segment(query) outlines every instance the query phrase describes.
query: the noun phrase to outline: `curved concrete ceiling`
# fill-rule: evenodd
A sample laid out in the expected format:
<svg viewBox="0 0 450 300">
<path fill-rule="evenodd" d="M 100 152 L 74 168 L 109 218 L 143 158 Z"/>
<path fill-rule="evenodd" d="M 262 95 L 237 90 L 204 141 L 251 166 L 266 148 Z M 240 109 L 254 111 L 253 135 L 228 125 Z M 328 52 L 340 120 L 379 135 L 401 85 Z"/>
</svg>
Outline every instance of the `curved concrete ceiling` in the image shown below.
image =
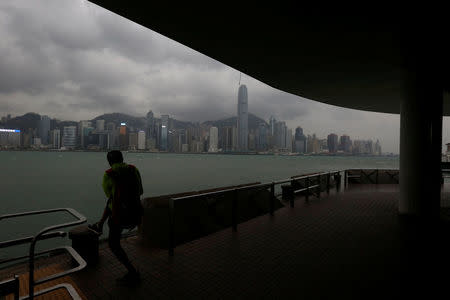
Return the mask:
<svg viewBox="0 0 450 300">
<path fill-rule="evenodd" d="M 444 53 L 449 53 L 449 47 L 442 42 L 446 29 L 439 16 L 431 22 L 404 10 L 397 11 L 390 7 L 389 14 L 385 13 L 386 8 L 370 9 L 370 13 L 356 14 L 353 10 L 311 9 L 301 5 L 244 6 L 227 4 L 220 7 L 195 6 L 191 4 L 185 6 L 164 4 L 149 5 L 120 1 L 90 0 L 94 3 L 170 38 L 278 89 L 313 100 L 348 108 L 387 113 L 399 113 L 407 73 L 419 64 L 424 66 L 444 90 L 444 115 L 450 115 L 449 79 L 442 70 L 448 70 L 449 61 Z"/>
</svg>

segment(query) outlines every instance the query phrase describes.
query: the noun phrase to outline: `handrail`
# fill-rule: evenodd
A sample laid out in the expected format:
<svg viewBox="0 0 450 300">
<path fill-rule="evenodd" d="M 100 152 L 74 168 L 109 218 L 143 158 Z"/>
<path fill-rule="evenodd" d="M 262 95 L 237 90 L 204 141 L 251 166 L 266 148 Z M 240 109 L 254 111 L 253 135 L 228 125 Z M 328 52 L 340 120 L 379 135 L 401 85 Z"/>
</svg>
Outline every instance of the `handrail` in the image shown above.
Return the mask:
<svg viewBox="0 0 450 300">
<path fill-rule="evenodd" d="M 86 218 L 75 210 L 71 208 L 58 208 L 54 209 L 41 210 L 4 215 L 0 216 L 0 221 L 6 219 L 26 216 L 44 214 L 56 212 L 67 212 L 77 219 L 73 221 L 46 227 L 38 232 L 35 236 L 23 238 L 7 241 L 2 243 L 5 248 L 5 245 L 13 246 L 11 245 L 23 244 L 31 238 L 29 252 L 29 294 L 27 298 L 34 299 L 34 286 L 52 279 L 58 278 L 77 271 L 85 267 L 86 263 L 73 248 L 67 247 L 57 248 L 42 252 L 43 253 L 50 252 L 59 249 L 66 249 L 79 264 L 79 266 L 73 269 L 57 274 L 52 275 L 48 277 L 34 282 L 34 270 L 35 248 L 37 241 L 40 240 L 53 237 L 61 236 L 60 232 L 50 232 L 58 229 L 78 225 L 86 222 Z"/>
<path fill-rule="evenodd" d="M 245 190 L 258 188 L 259 187 L 267 187 L 271 185 L 271 183 L 266 183 L 262 184 L 257 184 L 236 188 L 232 188 L 216 191 L 203 193 L 190 195 L 171 198 L 175 201 L 188 199 L 199 198 L 215 195 L 228 193 L 229 192 Z"/>
<path fill-rule="evenodd" d="M 32 236 L 22 238 L 0 242 L 0 248 L 5 248 L 9 247 L 28 243 L 32 241 L 34 237 Z M 43 240 L 52 238 L 57 237 L 64 237 L 68 234 L 67 233 L 63 231 L 57 231 L 48 233 L 42 235 L 39 240 Z"/>
<path fill-rule="evenodd" d="M 231 188 L 210 192 L 170 198 L 168 207 L 169 225 L 169 255 L 174 256 L 175 238 L 175 226 L 174 224 L 175 220 L 174 216 L 175 202 L 178 201 L 190 199 L 196 199 L 210 196 L 221 195 L 233 192 L 234 196 L 232 200 L 232 226 L 233 232 L 237 232 L 237 195 L 239 191 L 250 190 L 254 190 L 258 188 L 270 188 L 270 202 L 269 206 L 270 214 L 273 215 L 273 201 L 275 197 L 274 188 L 277 185 L 284 183 L 297 181 L 303 179 L 307 179 L 316 177 L 320 180 L 321 176 L 326 175 L 327 177 L 327 191 L 329 194 L 329 176 L 334 175 L 340 175 L 341 172 L 346 170 L 333 170 L 335 171 L 324 172 L 320 172 L 312 174 L 275 181 L 264 183 L 250 185 L 241 187 Z M 306 188 L 295 191 L 297 192 L 316 188 L 320 188 L 320 181 L 319 183 L 309 186 L 308 182 Z M 339 191 L 340 182 L 335 186 Z M 293 207 L 293 201 L 291 201 L 291 207 Z M 320 197 L 320 190 L 318 193 L 318 197 Z"/>
</svg>

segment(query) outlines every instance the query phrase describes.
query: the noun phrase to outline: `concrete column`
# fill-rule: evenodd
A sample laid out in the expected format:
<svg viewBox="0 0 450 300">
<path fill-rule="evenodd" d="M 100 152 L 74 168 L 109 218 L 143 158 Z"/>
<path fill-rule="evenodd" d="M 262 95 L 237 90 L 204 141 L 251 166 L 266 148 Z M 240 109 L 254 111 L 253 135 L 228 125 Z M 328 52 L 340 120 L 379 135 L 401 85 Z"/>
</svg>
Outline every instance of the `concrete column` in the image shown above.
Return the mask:
<svg viewBox="0 0 450 300">
<path fill-rule="evenodd" d="M 422 70 L 418 72 L 411 72 L 408 77 L 405 88 L 405 94 L 401 104 L 400 139 L 400 191 L 399 214 L 404 215 L 427 217 L 437 219 L 439 216 L 440 204 L 441 157 L 443 101 L 443 92 L 440 84 L 435 80 L 432 72 Z"/>
</svg>

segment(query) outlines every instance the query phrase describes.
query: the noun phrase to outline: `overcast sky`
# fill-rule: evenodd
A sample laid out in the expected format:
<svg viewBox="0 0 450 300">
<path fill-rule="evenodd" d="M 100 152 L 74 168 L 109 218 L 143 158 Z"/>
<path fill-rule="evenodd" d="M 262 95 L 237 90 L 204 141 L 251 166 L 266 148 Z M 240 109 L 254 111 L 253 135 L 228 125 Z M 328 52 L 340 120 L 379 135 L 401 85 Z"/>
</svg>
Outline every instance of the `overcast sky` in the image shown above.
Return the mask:
<svg viewBox="0 0 450 300">
<path fill-rule="evenodd" d="M 156 116 L 167 113 L 176 119 L 190 121 L 203 121 L 224 118 L 236 115 L 239 71 L 225 65 L 150 30 L 85 1 L 79 0 L 32 0 L 1 0 L 0 8 L 0 117 L 9 113 L 15 116 L 30 112 L 34 112 L 65 120 L 91 119 L 103 113 L 121 112 L 143 117 L 151 108 Z M 324 139 L 331 132 L 350 135 L 352 139 L 379 139 L 384 152 L 399 152 L 399 116 L 345 109 L 309 100 L 274 89 L 242 73 L 242 83 L 247 85 L 249 97 L 249 111 L 267 120 L 273 114 L 277 120 L 285 120 L 290 128 L 301 126 L 306 134 L 315 134 Z M 444 121 L 444 142 L 450 141 L 450 135 L 445 129 L 448 122 L 447 117 Z"/>
</svg>

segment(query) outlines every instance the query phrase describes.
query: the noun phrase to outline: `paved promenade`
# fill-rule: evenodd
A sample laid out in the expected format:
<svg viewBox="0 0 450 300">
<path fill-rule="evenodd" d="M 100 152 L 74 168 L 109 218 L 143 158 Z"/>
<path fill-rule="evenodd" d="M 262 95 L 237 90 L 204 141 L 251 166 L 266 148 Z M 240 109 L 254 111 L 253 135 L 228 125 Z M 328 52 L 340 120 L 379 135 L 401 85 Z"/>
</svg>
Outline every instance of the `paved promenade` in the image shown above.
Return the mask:
<svg viewBox="0 0 450 300">
<path fill-rule="evenodd" d="M 101 260 L 97 267 L 88 269 L 72 277 L 88 299 L 142 299 L 146 298 L 177 299 L 251 299 L 255 298 L 276 299 L 290 296 L 299 299 L 349 298 L 360 299 L 411 295 L 426 291 L 428 299 L 448 282 L 448 246 L 449 230 L 445 228 L 445 222 L 433 228 L 400 220 L 397 215 L 398 185 L 352 185 L 348 190 L 328 196 L 324 193 L 321 199 L 313 198 L 307 203 L 301 198 L 296 199 L 295 208 L 286 207 L 276 211 L 275 216 L 265 215 L 238 225 L 238 233 L 232 233 L 231 228 L 177 247 L 173 258 L 169 258 L 167 251 L 143 247 L 137 237 L 125 239 L 122 243 L 142 274 L 142 283 L 133 287 L 118 287 L 113 280 L 126 272 L 112 256 L 106 245 L 102 245 Z M 436 272 L 446 270 L 442 276 Z"/>
<path fill-rule="evenodd" d="M 100 263 L 71 276 L 71 280 L 87 299 L 278 299 L 290 297 L 296 299 L 401 299 L 422 293 L 425 299 L 436 299 L 439 291 L 445 292 L 444 298 L 448 298 L 449 248 L 450 230 L 448 226 L 448 210 L 443 210 L 442 221 L 432 226 L 416 223 L 401 219 L 397 216 L 398 185 L 351 185 L 346 191 L 332 192 L 328 197 L 325 192 L 320 200 L 311 196 L 308 203 L 302 198 L 296 198 L 295 208 L 285 207 L 275 212 L 275 216 L 265 215 L 238 225 L 238 233 L 233 233 L 230 228 L 177 247 L 173 258 L 169 257 L 166 250 L 145 247 L 137 236 L 123 239 L 122 244 L 132 260 L 138 267 L 142 275 L 142 282 L 132 287 L 116 286 L 115 278 L 125 275 L 125 270 L 112 255 L 106 243 L 101 244 Z M 450 201 L 449 194 L 443 196 L 444 204 Z"/>
</svg>

